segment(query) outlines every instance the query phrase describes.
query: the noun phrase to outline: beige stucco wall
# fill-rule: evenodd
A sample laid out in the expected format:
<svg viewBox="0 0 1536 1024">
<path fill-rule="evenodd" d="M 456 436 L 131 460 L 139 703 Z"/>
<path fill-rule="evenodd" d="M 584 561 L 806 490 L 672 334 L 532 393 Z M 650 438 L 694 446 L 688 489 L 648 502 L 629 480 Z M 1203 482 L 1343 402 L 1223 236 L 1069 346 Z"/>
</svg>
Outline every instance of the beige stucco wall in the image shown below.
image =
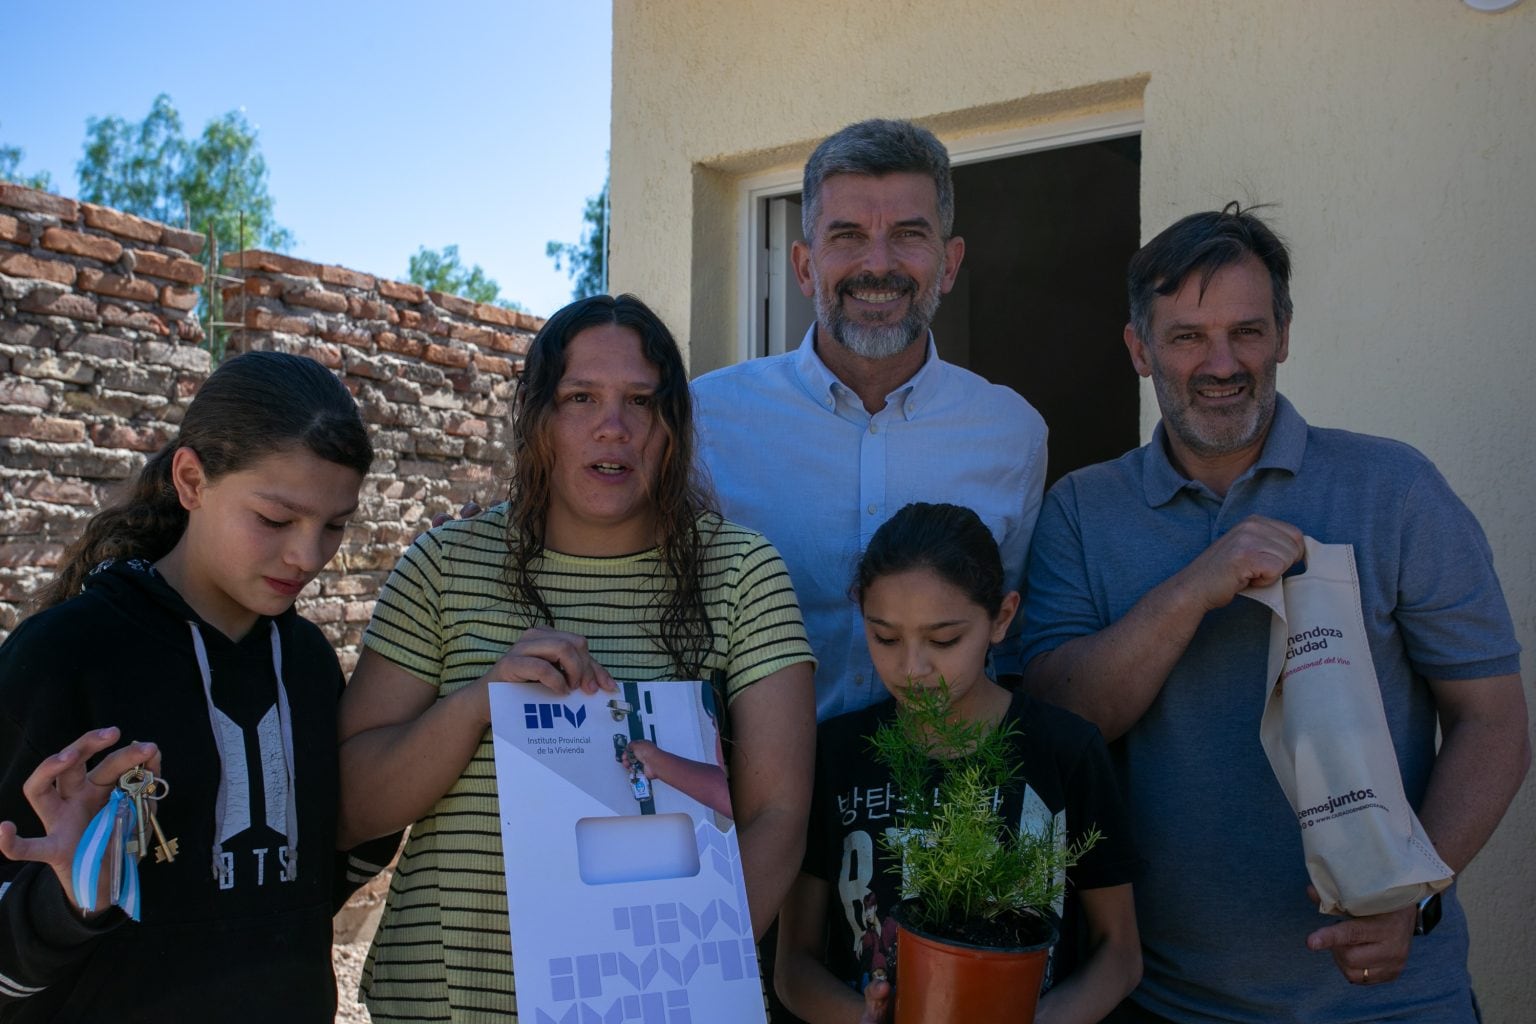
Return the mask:
<svg viewBox="0 0 1536 1024">
<path fill-rule="evenodd" d="M 711 0 L 615 0 L 612 181 L 614 285 L 652 300 L 690 348 L 695 370 L 728 362 L 737 342 L 739 188 L 743 176 L 799 163 L 822 135 L 868 115 L 912 117 L 933 126 L 947 141 L 1107 107 L 1142 110 L 1142 238 L 1183 214 L 1234 198 L 1279 203 L 1270 215 L 1294 245 L 1296 318 L 1281 387 L 1312 421 L 1402 438 L 1430 454 L 1488 530 L 1525 650 L 1525 679 L 1536 664 L 1536 532 L 1528 526 L 1536 501 L 1530 397 L 1536 378 L 1536 1 L 1490 16 L 1454 0 L 1088 0 L 1048 2 L 890 0 L 876 7 L 835 0 L 720 3 Z M 1466 874 L 1462 894 L 1473 916 L 1473 972 L 1489 1022 L 1524 1022 L 1536 1004 L 1535 859 L 1528 855 L 1536 822 L 1536 785 L 1527 785 L 1494 840 Z M 1157 417 L 1150 389 L 1143 388 L 1144 435 Z"/>
</svg>

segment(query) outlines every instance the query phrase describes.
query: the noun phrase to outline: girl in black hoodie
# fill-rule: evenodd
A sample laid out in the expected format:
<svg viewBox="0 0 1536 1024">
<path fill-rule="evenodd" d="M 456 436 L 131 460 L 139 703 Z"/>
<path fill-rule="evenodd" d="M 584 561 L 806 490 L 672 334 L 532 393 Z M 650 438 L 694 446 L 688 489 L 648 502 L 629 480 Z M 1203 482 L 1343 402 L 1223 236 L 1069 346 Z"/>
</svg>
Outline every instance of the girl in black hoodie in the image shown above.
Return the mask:
<svg viewBox="0 0 1536 1024">
<path fill-rule="evenodd" d="M 0 1021 L 332 1021 L 335 1010 L 330 918 L 347 892 L 392 853 L 390 837 L 348 863 L 334 852 L 337 787 L 336 703 L 343 681 L 334 651 L 318 629 L 292 611 L 297 594 L 335 554 L 373 453 L 350 393 L 329 371 L 307 358 L 256 351 L 228 361 L 209 377 L 187 410 L 177 438 L 149 459 L 126 500 L 94 516 L 38 602 L 41 608 L 0 647 Z M 140 860 L 141 920 L 134 922 L 100 895 L 92 911 L 76 904 L 70 864 L 81 835 L 126 770 L 141 763 L 170 783 L 157 815 L 165 835 L 179 841 L 171 861 Z"/>
</svg>

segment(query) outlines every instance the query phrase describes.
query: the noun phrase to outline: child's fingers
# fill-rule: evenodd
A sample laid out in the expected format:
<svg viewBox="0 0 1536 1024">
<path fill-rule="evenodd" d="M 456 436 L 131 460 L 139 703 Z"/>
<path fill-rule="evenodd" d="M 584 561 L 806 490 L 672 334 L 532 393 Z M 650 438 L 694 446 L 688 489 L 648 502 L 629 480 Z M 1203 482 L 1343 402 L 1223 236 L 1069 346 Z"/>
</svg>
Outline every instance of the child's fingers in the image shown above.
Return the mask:
<svg viewBox="0 0 1536 1024">
<path fill-rule="evenodd" d="M 109 795 L 112 788 L 116 786 L 121 775 L 142 764 L 158 776 L 160 758 L 157 746 L 149 742 L 133 742 L 109 754 L 87 774 L 87 780 L 94 787 Z"/>
<path fill-rule="evenodd" d="M 68 776 L 72 773 L 83 778 L 85 765 L 89 758 L 118 740 L 120 733 L 116 727 L 109 726 L 85 733 L 60 751 L 42 762 L 23 786 L 23 791 L 33 805 L 37 807 L 36 797 L 46 797 L 46 791 L 52 789 L 56 781 L 61 784 L 60 788 L 67 791 L 70 787 Z"/>
<path fill-rule="evenodd" d="M 85 767 L 90 757 L 118 740 L 119 730 L 113 726 L 86 733 L 56 754 L 44 760 L 24 783 L 22 789 L 29 803 L 45 823 L 53 816 L 54 802 L 60 799 L 71 800 L 84 798 L 96 807 L 104 803 L 121 774 L 136 765 L 158 758 L 158 751 L 154 743 L 133 743 L 109 754 L 89 772 Z"/>
<path fill-rule="evenodd" d="M 47 860 L 39 848 L 46 840 L 24 838 L 18 835 L 15 824 L 9 821 L 0 822 L 0 855 L 14 862 L 37 860 Z"/>
<path fill-rule="evenodd" d="M 45 759 L 22 784 L 22 791 L 30 806 L 46 821 L 53 803 L 62 795 L 67 796 L 71 790 L 80 788 L 80 781 L 84 779 L 84 765 L 87 754 L 82 752 L 81 740 L 77 740 L 57 753 Z"/>
<path fill-rule="evenodd" d="M 0 822 L 0 855 L 14 862 L 35 861 L 51 865 L 55 852 L 56 843 L 46 836 L 29 838 L 20 836 L 14 821 Z"/>
<path fill-rule="evenodd" d="M 89 731 L 78 738 L 60 753 L 74 751 L 79 755 L 82 762 L 117 742 L 120 736 L 120 730 L 114 726 L 107 726 Z"/>
</svg>

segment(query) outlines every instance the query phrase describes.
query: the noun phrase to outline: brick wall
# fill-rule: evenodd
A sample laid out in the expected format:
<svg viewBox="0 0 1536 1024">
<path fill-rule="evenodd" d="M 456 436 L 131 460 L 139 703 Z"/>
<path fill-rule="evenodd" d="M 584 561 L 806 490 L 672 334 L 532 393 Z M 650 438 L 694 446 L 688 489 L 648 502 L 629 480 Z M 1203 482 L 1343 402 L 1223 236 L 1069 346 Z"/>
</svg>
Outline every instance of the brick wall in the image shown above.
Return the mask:
<svg viewBox="0 0 1536 1024">
<path fill-rule="evenodd" d="M 0 182 L 0 500 L 0 634 L 14 627 L 22 602 L 44 580 L 86 517 L 173 434 L 190 396 L 209 372 L 210 362 L 194 310 L 205 271 L 195 257 L 203 247 L 202 236 L 112 210 Z"/>
<path fill-rule="evenodd" d="M 194 311 L 204 276 L 201 235 L 11 184 L 0 184 L 0 638 L 9 633 L 84 521 L 172 435 L 189 399 L 213 367 Z M 359 401 L 378 455 L 338 558 L 300 598 L 300 609 L 327 632 L 349 669 L 378 586 L 400 553 L 436 512 L 452 510 L 471 498 L 488 505 L 503 496 L 508 400 L 528 342 L 541 320 L 350 270 L 258 251 L 226 255 L 220 285 L 231 354 L 256 348 L 304 354 L 335 370 Z"/>
</svg>

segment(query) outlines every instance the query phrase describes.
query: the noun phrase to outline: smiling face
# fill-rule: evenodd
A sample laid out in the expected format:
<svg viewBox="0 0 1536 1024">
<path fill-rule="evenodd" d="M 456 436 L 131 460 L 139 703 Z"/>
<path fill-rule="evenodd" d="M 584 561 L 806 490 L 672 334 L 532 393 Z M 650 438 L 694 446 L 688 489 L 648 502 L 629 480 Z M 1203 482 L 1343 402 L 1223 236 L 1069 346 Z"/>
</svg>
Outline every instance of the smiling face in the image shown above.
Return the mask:
<svg viewBox="0 0 1536 1024">
<path fill-rule="evenodd" d="M 965 592 L 930 569 L 924 568 L 888 574 L 874 579 L 863 589 L 861 606 L 867 641 L 875 668 L 888 690 L 899 699 L 910 685 L 935 686 L 941 678 L 948 687 L 953 711 L 971 721 L 979 718 L 1001 688 L 986 677 L 984 670 L 988 647 L 1002 639 L 1018 605 L 1019 594 L 1007 593 L 995 617 Z"/>
<path fill-rule="evenodd" d="M 289 609 L 300 592 L 335 554 L 342 540 L 347 520 L 356 509 L 363 476 L 357 470 L 322 459 L 305 449 L 284 450 L 267 456 L 246 468 L 210 480 L 196 454 L 189 448 L 180 448 L 172 459 L 172 479 L 183 507 L 188 510 L 188 524 L 181 540 L 156 566 L 189 605 L 210 624 L 233 639 L 245 635 L 259 616 L 276 616 Z"/>
<path fill-rule="evenodd" d="M 925 335 L 943 295 L 950 291 L 965 248 L 960 237 L 943 238 L 935 182 L 926 174 L 901 172 L 878 176 L 836 173 L 822 182 L 820 208 L 812 239 L 794 244 L 791 255 L 802 292 L 816 303 L 819 343 L 835 342 L 863 358 L 882 359 L 901 353 Z"/>
<path fill-rule="evenodd" d="M 593 556 L 626 555 L 652 547 L 658 542 L 654 493 L 659 466 L 667 448 L 667 433 L 651 403 L 660 383 L 659 369 L 644 357 L 640 336 L 632 328 L 604 323 L 578 332 L 564 347 L 564 367 L 547 424 L 553 459 L 545 540 L 548 548 L 569 554 Z"/>
<path fill-rule="evenodd" d="M 1158 295 L 1151 305 L 1150 338 L 1142 338 L 1128 325 L 1124 337 L 1138 373 L 1152 378 L 1174 460 L 1186 474 L 1199 480 L 1205 468 L 1222 464 L 1225 478 L 1257 461 L 1274 415 L 1276 366 L 1288 355 L 1288 326 L 1276 325 L 1270 274 L 1257 258 L 1250 256 L 1216 270 L 1202 294 L 1200 274 L 1192 272 L 1173 295 Z"/>
</svg>

